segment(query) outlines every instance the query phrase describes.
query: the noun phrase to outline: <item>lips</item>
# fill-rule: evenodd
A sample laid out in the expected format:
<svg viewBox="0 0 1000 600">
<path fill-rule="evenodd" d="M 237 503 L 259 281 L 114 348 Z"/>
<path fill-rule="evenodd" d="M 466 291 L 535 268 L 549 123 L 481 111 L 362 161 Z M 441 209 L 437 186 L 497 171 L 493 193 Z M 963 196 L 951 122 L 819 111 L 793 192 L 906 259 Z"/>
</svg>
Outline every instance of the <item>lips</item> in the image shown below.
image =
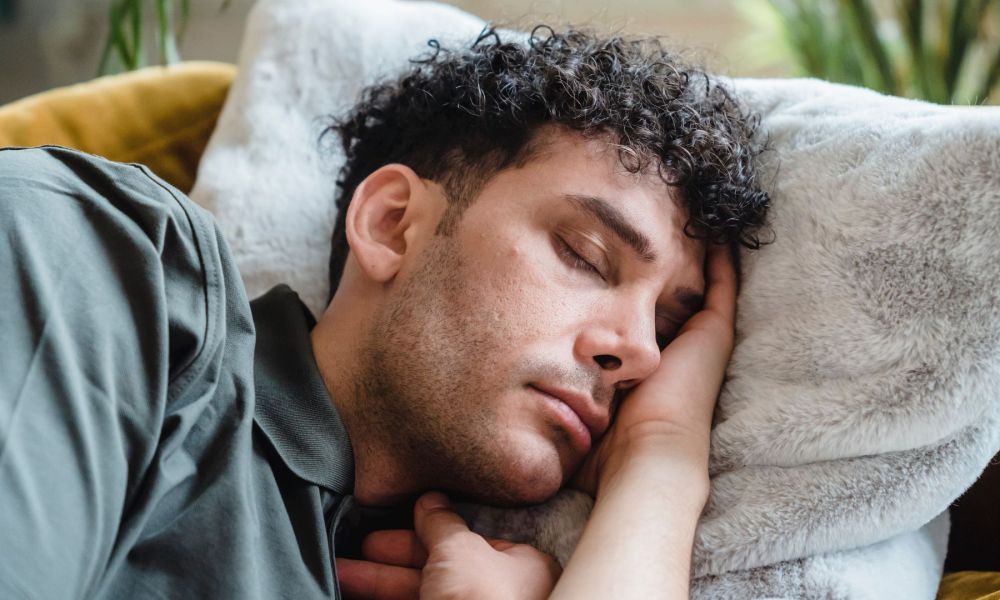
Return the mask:
<svg viewBox="0 0 1000 600">
<path fill-rule="evenodd" d="M 597 440 L 608 429 L 610 417 L 608 412 L 599 407 L 589 394 L 580 393 L 569 389 L 538 383 L 528 385 L 539 392 L 555 399 L 569 407 L 590 433 L 591 441 Z"/>
</svg>

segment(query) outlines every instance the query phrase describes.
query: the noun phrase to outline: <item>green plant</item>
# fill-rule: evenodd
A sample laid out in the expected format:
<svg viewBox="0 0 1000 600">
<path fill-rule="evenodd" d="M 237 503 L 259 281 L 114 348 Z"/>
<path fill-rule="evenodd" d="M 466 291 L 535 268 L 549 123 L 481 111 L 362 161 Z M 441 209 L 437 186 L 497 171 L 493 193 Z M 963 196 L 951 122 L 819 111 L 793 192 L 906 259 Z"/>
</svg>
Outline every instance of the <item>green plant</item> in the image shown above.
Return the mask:
<svg viewBox="0 0 1000 600">
<path fill-rule="evenodd" d="M 743 13 L 791 58 L 798 73 L 844 83 L 866 86 L 885 93 L 919 98 L 940 103 L 981 103 L 997 97 L 1000 80 L 1000 0 L 754 0 L 743 4 Z"/>
<path fill-rule="evenodd" d="M 125 70 L 134 70 L 147 65 L 146 31 L 150 22 L 144 13 L 147 4 L 151 4 L 154 12 L 151 19 L 156 41 L 158 64 L 165 65 L 180 61 L 179 45 L 191 10 L 191 0 L 111 0 L 109 11 L 109 29 L 98 67 L 98 75 Z M 221 10 L 225 10 L 231 0 L 222 0 Z"/>
</svg>

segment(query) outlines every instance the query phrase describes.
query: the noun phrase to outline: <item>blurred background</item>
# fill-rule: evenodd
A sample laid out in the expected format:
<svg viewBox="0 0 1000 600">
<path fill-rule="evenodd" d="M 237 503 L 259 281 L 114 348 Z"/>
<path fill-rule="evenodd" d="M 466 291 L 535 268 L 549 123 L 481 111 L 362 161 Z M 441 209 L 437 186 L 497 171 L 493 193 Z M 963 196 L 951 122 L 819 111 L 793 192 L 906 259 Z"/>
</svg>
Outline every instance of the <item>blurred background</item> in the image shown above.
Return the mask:
<svg viewBox="0 0 1000 600">
<path fill-rule="evenodd" d="M 447 0 L 451 4 L 489 20 L 524 27 L 543 22 L 554 25 L 573 23 L 631 33 L 663 35 L 674 45 L 695 49 L 700 60 L 713 70 L 727 75 L 761 77 L 813 76 L 870 87 L 879 91 L 945 103 L 972 104 L 1000 102 L 1000 0 L 617 0 Z M 97 75 L 184 59 L 236 62 L 244 23 L 254 0 L 0 0 L 0 104 L 54 87 L 87 80 Z"/>
</svg>

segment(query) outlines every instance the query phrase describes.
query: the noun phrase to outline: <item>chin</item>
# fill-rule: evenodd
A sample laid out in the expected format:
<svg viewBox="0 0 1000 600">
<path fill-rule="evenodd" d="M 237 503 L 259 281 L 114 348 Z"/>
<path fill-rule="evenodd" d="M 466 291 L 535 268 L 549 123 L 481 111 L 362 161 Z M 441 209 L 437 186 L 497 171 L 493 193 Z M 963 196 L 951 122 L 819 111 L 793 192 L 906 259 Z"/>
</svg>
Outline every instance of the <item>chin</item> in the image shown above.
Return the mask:
<svg viewBox="0 0 1000 600">
<path fill-rule="evenodd" d="M 532 489 L 524 490 L 524 493 L 518 498 L 517 505 L 529 505 L 542 503 L 554 497 L 562 487 L 562 482 L 560 478 L 559 484 L 552 486 L 542 486 Z"/>
<path fill-rule="evenodd" d="M 544 502 L 555 496 L 562 486 L 558 485 L 543 485 L 527 486 L 523 485 L 485 494 L 468 494 L 467 498 L 477 503 L 500 507 L 516 507 L 539 504 Z"/>
<path fill-rule="evenodd" d="M 541 503 L 553 497 L 564 485 L 566 478 L 561 461 L 553 454 L 546 456 L 533 456 L 509 457 L 508 464 L 512 466 L 504 473 L 502 489 L 494 489 L 488 498 L 481 499 L 490 504 L 501 506 L 515 506 Z"/>
<path fill-rule="evenodd" d="M 556 495 L 565 484 L 580 462 L 568 443 L 564 443 L 545 426 L 515 427 L 497 426 L 491 436 L 480 435 L 479 439 L 488 439 L 488 443 L 478 445 L 476 449 L 452 460 L 450 470 L 447 463 L 441 465 L 442 471 L 451 474 L 440 483 L 441 487 L 477 503 L 507 507 L 542 503 Z M 462 468 L 456 469 L 455 464 L 462 464 Z"/>
</svg>

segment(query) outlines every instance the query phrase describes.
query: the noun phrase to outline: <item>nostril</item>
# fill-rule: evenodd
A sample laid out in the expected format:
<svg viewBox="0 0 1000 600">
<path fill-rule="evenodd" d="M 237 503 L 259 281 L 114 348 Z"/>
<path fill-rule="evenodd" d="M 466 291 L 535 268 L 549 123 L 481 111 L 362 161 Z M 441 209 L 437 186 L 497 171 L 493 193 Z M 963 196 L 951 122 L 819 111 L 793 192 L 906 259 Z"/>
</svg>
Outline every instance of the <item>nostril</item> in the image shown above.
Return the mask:
<svg viewBox="0 0 1000 600">
<path fill-rule="evenodd" d="M 598 355 L 594 357 L 594 359 L 602 369 L 612 371 L 621 367 L 622 361 L 617 357 L 610 355 Z"/>
</svg>

